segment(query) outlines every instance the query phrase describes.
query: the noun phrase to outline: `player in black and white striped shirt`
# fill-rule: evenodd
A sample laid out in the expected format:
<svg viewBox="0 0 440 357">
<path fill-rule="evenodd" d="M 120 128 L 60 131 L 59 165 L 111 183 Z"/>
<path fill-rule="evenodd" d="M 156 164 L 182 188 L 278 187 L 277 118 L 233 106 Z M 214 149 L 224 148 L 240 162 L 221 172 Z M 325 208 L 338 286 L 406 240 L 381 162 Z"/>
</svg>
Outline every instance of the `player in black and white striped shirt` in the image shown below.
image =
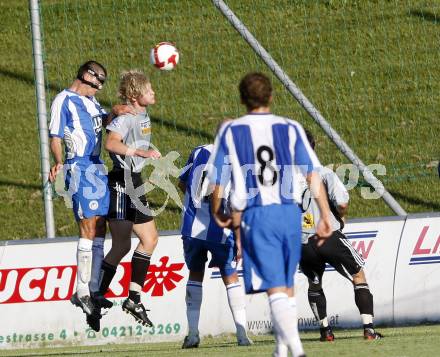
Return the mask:
<svg viewBox="0 0 440 357">
<path fill-rule="evenodd" d="M 316 318 L 320 323 L 321 341 L 334 341 L 334 336 L 327 319 L 326 299 L 322 286 L 322 278 L 327 262 L 331 265 L 343 276 L 353 282 L 355 301 L 360 313 L 364 329 L 364 338 L 368 340 L 380 339 L 382 335 L 376 332 L 373 326 L 373 298 L 366 280 L 363 267 L 365 263 L 362 257 L 354 248 L 342 232 L 348 207 L 349 195 L 345 187 L 336 174 L 330 169 L 323 167 L 318 170 L 327 191 L 331 212 L 331 217 L 333 232 L 329 239 L 319 247 L 315 238 L 315 226 L 319 219 L 319 211 L 315 201 L 311 196 L 307 187 L 304 192 L 302 205 L 303 213 L 302 230 L 303 234 L 302 257 L 300 263 L 301 270 L 307 276 L 309 284 L 308 295 L 309 303 Z M 316 145 L 311 133 L 306 129 L 306 134 L 312 148 Z"/>
</svg>

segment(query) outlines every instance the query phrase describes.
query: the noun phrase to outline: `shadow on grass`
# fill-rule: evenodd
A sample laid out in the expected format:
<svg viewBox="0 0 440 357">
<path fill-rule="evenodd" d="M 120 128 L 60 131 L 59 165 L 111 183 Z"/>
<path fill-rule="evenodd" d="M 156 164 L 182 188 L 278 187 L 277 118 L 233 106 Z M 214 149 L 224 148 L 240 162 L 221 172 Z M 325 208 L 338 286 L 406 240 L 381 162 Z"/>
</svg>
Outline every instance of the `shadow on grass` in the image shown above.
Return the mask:
<svg viewBox="0 0 440 357">
<path fill-rule="evenodd" d="M 168 204 L 165 209 L 167 211 L 171 211 L 179 213 L 183 212 L 182 211 L 182 209 L 177 206 L 173 205 L 169 203 Z M 150 208 L 155 209 L 160 209 L 162 206 L 162 204 L 157 203 L 149 201 L 148 201 Z"/>
<path fill-rule="evenodd" d="M 410 11 L 410 15 L 421 18 L 422 19 L 426 21 L 429 21 L 435 24 L 440 24 L 440 16 L 437 15 L 429 11 L 419 10 L 414 9 Z"/>
<path fill-rule="evenodd" d="M 412 197 L 393 191 L 389 191 L 392 196 L 396 199 L 401 200 L 407 203 L 423 207 L 425 207 L 434 211 L 439 211 L 440 209 L 440 204 L 436 202 L 429 201 L 420 199 L 421 198 Z"/>
<path fill-rule="evenodd" d="M 13 186 L 18 188 L 31 189 L 41 189 L 43 185 L 39 184 L 29 184 L 20 182 L 16 182 L 9 180 L 4 179 L 0 179 L 0 187 L 3 186 Z"/>
<path fill-rule="evenodd" d="M 202 138 L 206 140 L 213 141 L 214 139 L 213 133 L 206 132 L 206 131 L 190 127 L 176 123 L 175 121 L 157 117 L 152 116 L 151 119 L 153 123 L 159 124 L 168 128 L 173 129 L 183 135 L 197 137 Z M 34 79 L 32 76 L 27 74 L 14 72 L 4 68 L 0 66 L 0 76 L 6 77 L 12 79 L 24 82 L 29 85 L 34 86 Z M 58 87 L 50 83 L 46 83 L 46 88 L 56 93 L 62 90 Z M 108 101 L 103 100 L 99 102 L 105 107 L 110 108 L 112 104 Z"/>
</svg>

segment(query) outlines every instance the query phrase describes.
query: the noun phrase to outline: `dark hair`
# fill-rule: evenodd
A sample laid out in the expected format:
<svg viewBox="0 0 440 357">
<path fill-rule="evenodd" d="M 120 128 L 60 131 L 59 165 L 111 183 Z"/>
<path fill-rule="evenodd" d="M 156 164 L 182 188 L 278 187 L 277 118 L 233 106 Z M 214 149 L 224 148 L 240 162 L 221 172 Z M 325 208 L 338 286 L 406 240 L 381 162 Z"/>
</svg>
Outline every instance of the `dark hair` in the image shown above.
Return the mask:
<svg viewBox="0 0 440 357">
<path fill-rule="evenodd" d="M 243 104 L 246 105 L 247 109 L 250 110 L 269 105 L 272 92 L 272 86 L 269 78 L 265 75 L 257 72 L 253 72 L 246 75 L 241 81 L 239 85 L 240 98 Z"/>
<path fill-rule="evenodd" d="M 304 129 L 306 135 L 309 143 L 313 150 L 315 147 L 315 140 L 312 133 L 307 129 Z"/>
<path fill-rule="evenodd" d="M 78 79 L 82 79 L 85 73 L 90 69 L 95 72 L 99 70 L 100 68 L 104 73 L 106 78 L 107 76 L 107 71 L 105 67 L 101 64 L 93 60 L 89 60 L 80 66 L 78 70 L 77 77 Z"/>
</svg>

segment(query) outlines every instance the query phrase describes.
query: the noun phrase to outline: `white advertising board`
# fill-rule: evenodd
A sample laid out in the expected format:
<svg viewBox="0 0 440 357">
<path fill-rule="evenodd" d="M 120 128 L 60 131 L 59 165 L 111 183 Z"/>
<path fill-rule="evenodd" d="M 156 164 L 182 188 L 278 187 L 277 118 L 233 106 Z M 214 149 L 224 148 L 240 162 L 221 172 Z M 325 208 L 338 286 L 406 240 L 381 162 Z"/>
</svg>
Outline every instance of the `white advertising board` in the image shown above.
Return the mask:
<svg viewBox="0 0 440 357">
<path fill-rule="evenodd" d="M 363 257 L 366 263 L 365 272 L 370 289 L 374 297 L 375 320 L 380 323 L 387 323 L 392 322 L 392 299 L 394 271 L 399 240 L 405 219 L 391 219 L 370 222 L 364 221 L 347 224 L 343 231 L 352 245 Z M 337 327 L 359 327 L 361 323 L 359 312 L 355 304 L 353 288 L 351 281 L 341 275 L 330 266 L 327 266 L 323 281 L 323 289 L 327 299 L 327 308 L 329 323 Z M 319 324 L 313 317 L 307 298 L 307 280 L 303 274 L 299 274 L 297 281 L 296 288 L 299 310 L 299 327 L 303 329 L 318 328 Z"/>
<path fill-rule="evenodd" d="M 184 263 L 182 243 L 179 235 L 162 235 L 153 256 L 142 296 L 143 303 L 151 311 L 149 315 L 154 324 L 154 328 L 146 328 L 136 323 L 133 318 L 123 312 L 120 305 L 128 293 L 131 252 L 124 258 L 110 287 L 112 291 L 107 295 L 116 305 L 101 319 L 101 331 L 97 333 L 90 330 L 80 309 L 71 305 L 69 299 L 75 288 L 76 277 L 75 256 L 77 239 L 36 240 L 6 243 L 0 246 L 0 348 L 26 348 L 34 346 L 75 344 L 80 345 L 115 343 L 181 341 L 186 334 L 185 291 L 188 272 Z M 392 217 L 379 220 L 360 220 L 349 223 L 344 230 L 350 242 L 365 258 L 367 279 L 374 297 L 376 321 L 380 323 L 398 323 L 401 318 L 414 321 L 433 317 L 439 321 L 440 315 L 431 314 L 440 293 L 438 278 L 440 265 L 434 263 L 439 257 L 440 218 L 410 219 Z M 228 305 L 224 286 L 217 269 L 207 269 L 204 282 L 202 309 L 199 328 L 202 335 L 215 335 L 234 332 L 234 326 Z M 327 299 L 329 323 L 337 327 L 360 326 L 361 322 L 355 303 L 352 284 L 329 266 L 324 276 L 324 289 Z M 247 296 L 247 310 L 248 326 L 251 333 L 268 333 L 271 329 L 269 308 L 265 294 Z M 300 329 L 319 328 L 307 302 L 307 281 L 302 273 L 296 275 L 296 291 Z M 108 238 L 105 243 L 105 252 L 109 250 L 112 241 Z M 430 262 L 426 264 L 408 264 L 421 261 Z M 131 246 L 136 247 L 137 240 L 133 238 Z"/>
<path fill-rule="evenodd" d="M 395 279 L 395 293 L 394 298 L 395 310 L 394 315 L 397 323 L 412 323 L 424 321 L 440 321 L 440 311 L 439 307 L 440 299 L 440 217 L 431 217 L 409 216 L 406 222 L 399 249 L 398 262 Z"/>
</svg>

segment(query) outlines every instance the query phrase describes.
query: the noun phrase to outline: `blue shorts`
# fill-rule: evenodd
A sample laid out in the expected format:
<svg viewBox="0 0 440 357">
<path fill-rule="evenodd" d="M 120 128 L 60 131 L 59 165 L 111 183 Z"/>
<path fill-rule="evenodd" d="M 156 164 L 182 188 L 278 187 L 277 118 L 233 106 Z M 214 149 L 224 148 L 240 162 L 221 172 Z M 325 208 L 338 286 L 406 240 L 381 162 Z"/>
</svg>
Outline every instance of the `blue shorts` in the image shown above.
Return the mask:
<svg viewBox="0 0 440 357">
<path fill-rule="evenodd" d="M 241 237 L 243 261 L 243 273 L 246 293 L 251 294 L 266 291 L 270 288 L 279 287 L 292 287 L 294 283 L 294 275 L 301 256 L 301 212 L 297 204 L 285 205 L 274 204 L 266 206 L 258 206 L 247 209 L 243 214 L 242 221 Z"/>
<path fill-rule="evenodd" d="M 107 178 L 105 166 L 100 160 L 84 160 L 66 161 L 65 166 L 65 181 L 66 189 L 71 196 L 74 214 L 77 221 L 95 216 L 106 216 L 109 208 L 109 192 L 107 184 Z"/>
<path fill-rule="evenodd" d="M 236 272 L 235 263 L 233 266 L 233 261 L 235 254 L 234 243 L 228 243 L 224 244 L 193 238 L 182 236 L 185 260 L 185 262 L 189 270 L 192 271 L 201 272 L 205 270 L 205 264 L 208 260 L 207 253 L 210 252 L 212 257 L 208 267 L 218 267 L 222 276 L 229 276 Z"/>
</svg>

